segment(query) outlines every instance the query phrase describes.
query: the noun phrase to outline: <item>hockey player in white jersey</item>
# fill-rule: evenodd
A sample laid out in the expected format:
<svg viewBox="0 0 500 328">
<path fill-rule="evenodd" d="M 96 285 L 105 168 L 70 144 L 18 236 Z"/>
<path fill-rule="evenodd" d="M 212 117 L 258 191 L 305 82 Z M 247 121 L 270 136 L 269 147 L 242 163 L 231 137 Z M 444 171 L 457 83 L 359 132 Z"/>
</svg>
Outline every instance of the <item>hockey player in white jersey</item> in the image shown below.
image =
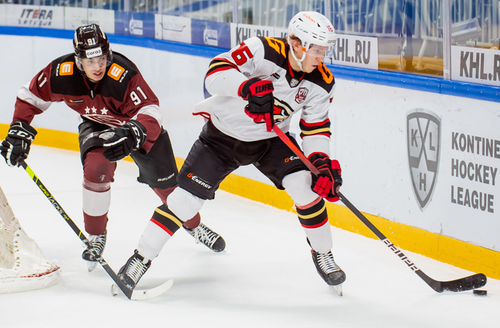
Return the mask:
<svg viewBox="0 0 500 328">
<path fill-rule="evenodd" d="M 190 151 L 178 177 L 179 187 L 168 196 L 166 203 L 156 209 L 152 219 L 162 222 L 169 232 L 160 231 L 153 222 L 149 223 L 140 239 L 137 249 L 119 273 L 121 278 L 131 289 L 135 286 L 164 245 L 181 225 L 199 211 L 206 200 L 214 199 L 215 192 L 225 177 L 242 165 L 252 164 L 272 181 L 278 189 L 286 190 L 295 203 L 299 220 L 304 229 L 317 270 L 328 285 L 336 286 L 344 282 L 346 275 L 335 262 L 331 250 L 333 242 L 324 199 L 334 202 L 339 199 L 336 194 L 342 183 L 340 166 L 337 160 L 330 159 L 330 129 L 329 110 L 332 102 L 335 81 L 333 75 L 323 63 L 324 57 L 332 54 L 336 39 L 335 31 L 327 18 L 316 12 L 300 12 L 290 20 L 288 37 L 284 39 L 261 37 L 249 38 L 238 46 L 212 60 L 205 78 L 206 87 L 212 96 L 197 105 L 195 111 L 208 113 L 210 118 Z M 291 115 L 301 112 L 300 124 L 303 152 L 321 173 L 315 177 L 294 153 L 277 136 L 272 130 L 274 123 L 286 133 L 290 127 Z"/>
</svg>

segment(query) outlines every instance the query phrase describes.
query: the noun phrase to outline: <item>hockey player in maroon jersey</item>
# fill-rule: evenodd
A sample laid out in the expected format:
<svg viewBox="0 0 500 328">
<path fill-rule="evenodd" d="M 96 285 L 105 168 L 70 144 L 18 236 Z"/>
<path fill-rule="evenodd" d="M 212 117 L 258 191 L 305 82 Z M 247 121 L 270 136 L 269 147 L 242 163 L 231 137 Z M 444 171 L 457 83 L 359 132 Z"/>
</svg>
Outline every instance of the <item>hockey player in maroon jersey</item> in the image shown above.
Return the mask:
<svg viewBox="0 0 500 328">
<path fill-rule="evenodd" d="M 337 286 L 344 282 L 345 274 L 335 262 L 331 250 L 333 243 L 324 199 L 333 202 L 338 200 L 336 192 L 342 183 L 340 166 L 337 160 L 330 159 L 330 125 L 329 114 L 335 83 L 333 75 L 323 63 L 324 57 L 332 54 L 336 39 L 335 31 L 327 18 L 317 12 L 300 12 L 290 21 L 288 37 L 284 39 L 261 37 L 250 38 L 228 52 L 221 54 L 212 60 L 205 78 L 206 89 L 213 95 L 196 106 L 197 111 L 210 113 L 210 118 L 190 151 L 178 177 L 179 187 L 168 196 L 166 203 L 156 209 L 152 219 L 159 221 L 173 233 L 180 228 L 181 222 L 191 217 L 200 210 L 205 201 L 214 199 L 215 192 L 224 178 L 240 166 L 252 164 L 272 181 L 278 189 L 286 190 L 295 203 L 299 219 L 312 249 L 312 258 L 318 272 L 328 285 Z M 140 245 L 149 244 L 144 248 L 138 248 L 127 262 L 120 277 L 133 289 L 172 234 L 163 233 L 163 237 L 156 235 L 151 221 L 142 235 Z M 271 130 L 275 123 L 285 132 L 289 130 L 292 115 L 301 112 L 300 124 L 303 150 L 310 160 L 321 172 L 315 177 L 294 153 Z"/>
<path fill-rule="evenodd" d="M 30 124 L 35 116 L 46 111 L 53 102 L 63 102 L 73 110 L 80 114 L 83 121 L 79 126 L 79 140 L 83 173 L 83 213 L 86 232 L 90 235 L 89 241 L 98 254 L 102 253 L 106 244 L 108 213 L 111 197 L 111 182 L 113 182 L 116 162 L 130 155 L 139 169 L 139 182 L 148 184 L 164 202 L 176 185 L 177 169 L 173 152 L 167 131 L 162 128 L 162 118 L 159 108 L 159 100 L 144 79 L 135 64 L 123 55 L 111 50 L 107 36 L 98 25 L 92 24 L 77 28 L 73 40 L 74 52 L 55 59 L 35 76 L 28 85 L 23 86 L 18 93 L 13 119 L 8 134 L 1 146 L 1 153 L 9 166 L 18 166 L 27 158 L 31 144 L 37 132 Z M 223 238 L 201 223 L 199 214 L 195 213 L 192 217 L 187 219 L 183 226 L 197 240 L 217 252 L 222 251 L 226 245 Z M 94 254 L 86 248 L 82 255 L 83 259 L 89 262 L 89 271 L 93 270 L 97 262 Z M 157 230 L 163 231 L 163 225 L 158 223 Z"/>
</svg>

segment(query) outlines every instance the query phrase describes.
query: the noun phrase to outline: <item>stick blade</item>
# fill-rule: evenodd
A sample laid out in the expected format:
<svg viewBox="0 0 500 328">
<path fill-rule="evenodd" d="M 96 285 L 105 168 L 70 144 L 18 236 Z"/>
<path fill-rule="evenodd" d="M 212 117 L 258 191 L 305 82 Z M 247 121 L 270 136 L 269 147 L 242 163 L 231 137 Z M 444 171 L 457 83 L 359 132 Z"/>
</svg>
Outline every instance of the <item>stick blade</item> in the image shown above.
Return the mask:
<svg viewBox="0 0 500 328">
<path fill-rule="evenodd" d="M 142 300 L 151 299 L 160 296 L 171 288 L 173 284 L 173 279 L 171 279 L 166 282 L 156 287 L 151 289 L 139 290 L 134 290 L 130 298 L 132 300 Z"/>
<path fill-rule="evenodd" d="M 166 282 L 156 287 L 151 289 L 137 290 L 132 290 L 124 286 L 125 290 L 122 289 L 122 292 L 131 300 L 145 300 L 154 298 L 160 296 L 171 288 L 173 284 L 173 279 L 171 279 Z M 111 285 L 111 292 L 113 296 L 118 296 L 120 288 L 116 283 Z"/>
<path fill-rule="evenodd" d="M 487 280 L 486 276 L 484 274 L 480 273 L 454 280 L 448 281 L 443 281 L 435 280 L 426 275 L 423 271 L 417 270 L 415 273 L 421 277 L 429 286 L 437 292 L 440 293 L 444 291 L 449 291 L 458 292 L 465 291 L 482 287 L 486 284 Z"/>
<path fill-rule="evenodd" d="M 483 287 L 487 283 L 487 278 L 483 273 L 479 273 L 470 276 L 455 280 L 451 281 L 442 282 L 441 285 L 443 291 L 449 291 L 458 292 L 463 291 L 470 290 Z"/>
</svg>

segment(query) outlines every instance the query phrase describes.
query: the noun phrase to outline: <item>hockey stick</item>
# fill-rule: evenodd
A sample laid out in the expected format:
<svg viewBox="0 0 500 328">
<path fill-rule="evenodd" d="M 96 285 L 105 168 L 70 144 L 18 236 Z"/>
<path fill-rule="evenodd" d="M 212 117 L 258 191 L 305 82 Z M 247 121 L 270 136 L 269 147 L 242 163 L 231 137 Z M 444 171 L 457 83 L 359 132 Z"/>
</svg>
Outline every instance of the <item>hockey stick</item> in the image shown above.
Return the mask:
<svg viewBox="0 0 500 328">
<path fill-rule="evenodd" d="M 152 298 L 160 295 L 167 291 L 173 285 L 173 280 L 170 280 L 155 288 L 146 290 L 133 290 L 127 287 L 107 263 L 102 256 L 98 254 L 96 250 L 92 248 L 92 246 L 82 231 L 78 227 L 65 211 L 28 165 L 24 160 L 21 165 L 54 207 L 70 226 L 85 245 L 95 256 L 97 260 L 119 288 L 130 300 L 140 300 Z M 113 288 L 113 293 L 116 291 Z"/>
<path fill-rule="evenodd" d="M 440 281 L 432 279 L 421 270 L 400 250 L 373 225 L 342 193 L 338 191 L 337 194 L 341 200 L 349 209 L 355 215 L 396 255 L 436 292 L 440 293 L 444 291 L 452 291 L 456 292 L 479 288 L 485 285 L 487 280 L 486 276 L 484 274 L 480 273 L 450 281 Z M 273 130 L 279 137 L 304 163 L 316 176 L 319 172 L 302 152 L 277 125 L 273 125 Z"/>
</svg>

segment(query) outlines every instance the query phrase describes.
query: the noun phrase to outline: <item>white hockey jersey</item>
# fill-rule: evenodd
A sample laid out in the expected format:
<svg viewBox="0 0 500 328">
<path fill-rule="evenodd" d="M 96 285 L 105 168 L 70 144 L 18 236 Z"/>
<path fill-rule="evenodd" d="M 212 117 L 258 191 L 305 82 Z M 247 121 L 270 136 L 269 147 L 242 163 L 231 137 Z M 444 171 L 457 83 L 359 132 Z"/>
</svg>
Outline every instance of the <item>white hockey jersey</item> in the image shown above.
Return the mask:
<svg viewBox="0 0 500 328">
<path fill-rule="evenodd" d="M 274 86 L 273 94 L 275 98 L 274 109 L 274 121 L 285 133 L 290 129 L 290 116 L 301 111 L 300 125 L 303 149 L 307 157 L 311 152 L 322 152 L 330 156 L 329 146 L 330 130 L 329 109 L 332 103 L 335 81 L 333 75 L 323 63 L 311 73 L 297 72 L 292 69 L 287 58 L 289 47 L 285 39 L 279 39 L 264 37 L 253 37 L 246 40 L 238 46 L 214 58 L 211 63 L 205 79 L 206 88 L 211 96 L 195 106 L 195 112 L 208 112 L 214 125 L 222 132 L 234 138 L 248 142 L 276 137 L 276 133 L 266 131 L 266 123 L 258 124 L 245 114 L 244 109 L 248 102 L 242 99 L 238 94 L 239 86 L 250 78 L 258 78 L 272 81 Z"/>
</svg>

